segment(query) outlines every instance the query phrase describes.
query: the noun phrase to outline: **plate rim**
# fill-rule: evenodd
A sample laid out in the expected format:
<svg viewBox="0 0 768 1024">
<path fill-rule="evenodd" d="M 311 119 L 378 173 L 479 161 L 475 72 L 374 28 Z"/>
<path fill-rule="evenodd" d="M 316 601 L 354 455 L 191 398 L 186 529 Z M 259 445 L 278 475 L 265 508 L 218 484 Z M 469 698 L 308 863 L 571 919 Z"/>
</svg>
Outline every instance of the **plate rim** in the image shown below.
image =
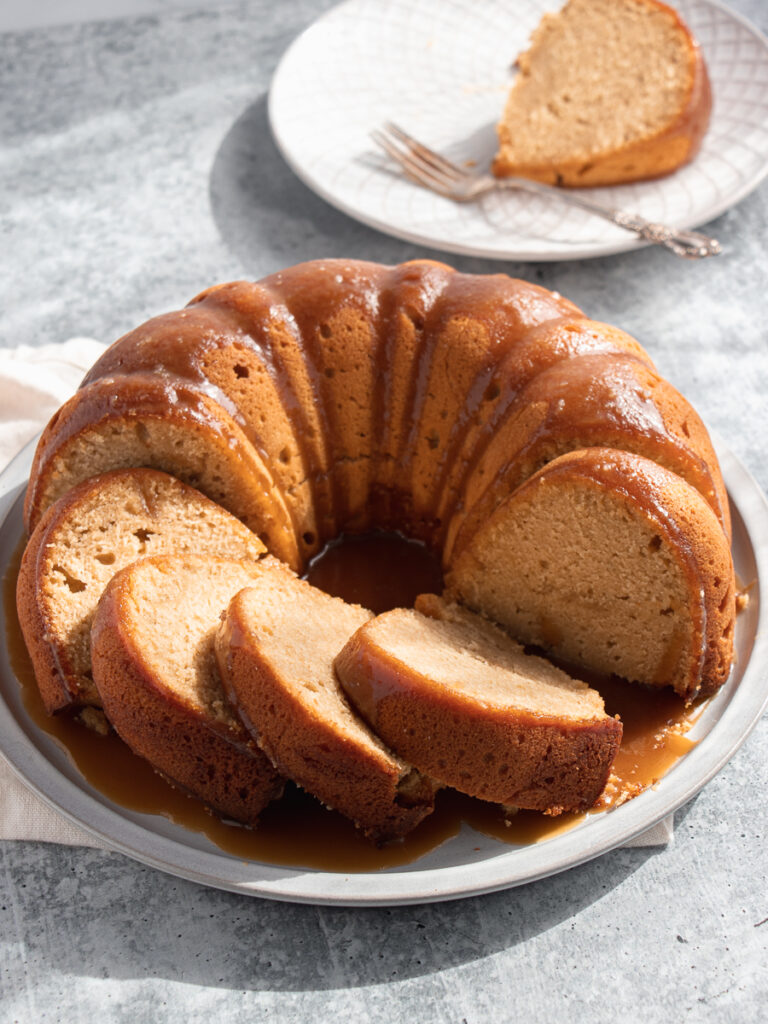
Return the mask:
<svg viewBox="0 0 768 1024">
<path fill-rule="evenodd" d="M 509 847 L 495 840 L 499 853 L 475 862 L 419 870 L 418 860 L 401 868 L 349 873 L 287 867 L 242 860 L 226 853 L 195 849 L 183 842 L 184 828 L 177 826 L 182 838 L 163 835 L 125 816 L 131 813 L 95 790 L 89 791 L 60 772 L 29 738 L 0 691 L 0 755 L 20 780 L 59 813 L 103 842 L 107 847 L 168 874 L 216 888 L 264 898 L 307 904 L 343 906 L 393 906 L 451 900 L 507 889 L 548 877 L 593 859 L 633 839 L 688 802 L 723 768 L 752 732 L 768 704 L 768 688 L 760 688 L 756 679 L 768 659 L 768 602 L 759 599 L 753 646 L 738 686 L 728 684 L 714 701 L 725 700 L 722 712 L 700 744 L 683 757 L 653 791 L 649 790 L 613 811 L 594 816 L 577 827 L 538 844 Z M 760 595 L 762 580 L 768 578 L 768 501 L 753 476 L 729 448 L 712 437 L 734 505 L 743 523 L 757 572 L 756 593 Z M 0 535 L 8 529 L 21 500 L 36 443 L 36 438 L 0 474 Z M 516 871 L 515 864 L 536 860 L 531 851 L 549 849 L 538 866 Z M 4 628 L 1 667 L 19 685 L 9 665 Z M 712 736 L 717 734 L 722 744 L 713 747 Z M 742 704 L 746 704 L 746 722 L 741 720 Z M 23 724 L 37 730 L 31 719 Z M 14 543 L 20 540 L 17 528 Z"/>
<path fill-rule="evenodd" d="M 617 240 L 565 249 L 534 252 L 524 249 L 497 250 L 475 245 L 438 239 L 418 232 L 395 226 L 346 202 L 315 179 L 307 168 L 295 157 L 280 128 L 275 99 L 287 74 L 286 67 L 295 50 L 306 44 L 309 37 L 343 8 L 353 8 L 366 0 L 341 0 L 300 32 L 291 42 L 283 53 L 272 75 L 267 98 L 267 117 L 273 140 L 285 163 L 302 183 L 331 206 L 357 222 L 391 237 L 446 253 L 503 262 L 547 263 L 600 258 L 644 249 L 656 244 L 630 235 L 625 241 Z M 762 166 L 730 194 L 709 206 L 704 217 L 683 217 L 672 225 L 680 229 L 697 229 L 711 222 L 742 201 L 760 186 L 768 175 L 768 158 Z M 733 10 L 722 0 L 689 0 L 694 3 L 716 9 L 737 23 L 760 42 L 768 57 L 768 36 L 741 13 Z"/>
</svg>

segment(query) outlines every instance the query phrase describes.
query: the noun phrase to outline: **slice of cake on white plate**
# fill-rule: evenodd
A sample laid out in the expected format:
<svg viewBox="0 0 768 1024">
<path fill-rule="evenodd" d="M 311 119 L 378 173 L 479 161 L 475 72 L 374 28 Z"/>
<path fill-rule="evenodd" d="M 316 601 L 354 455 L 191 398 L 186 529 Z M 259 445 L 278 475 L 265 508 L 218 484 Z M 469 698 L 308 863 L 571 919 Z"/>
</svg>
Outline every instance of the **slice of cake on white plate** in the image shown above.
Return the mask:
<svg viewBox="0 0 768 1024">
<path fill-rule="evenodd" d="M 675 11 L 656 0 L 570 0 L 560 12 L 545 15 L 533 35 L 529 49 L 518 57 L 518 72 L 498 128 L 499 149 L 492 168 L 499 177 L 520 176 L 562 186 L 598 186 L 654 178 L 669 174 L 695 157 L 708 126 L 712 102 L 708 75 L 699 47 Z"/>
</svg>

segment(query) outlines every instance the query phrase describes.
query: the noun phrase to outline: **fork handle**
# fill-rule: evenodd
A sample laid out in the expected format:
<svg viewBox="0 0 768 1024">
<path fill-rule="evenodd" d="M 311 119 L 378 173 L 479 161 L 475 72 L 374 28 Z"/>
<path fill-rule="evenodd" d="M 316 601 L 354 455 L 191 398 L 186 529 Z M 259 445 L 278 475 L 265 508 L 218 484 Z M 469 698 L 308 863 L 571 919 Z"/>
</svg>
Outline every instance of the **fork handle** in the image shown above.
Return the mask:
<svg viewBox="0 0 768 1024">
<path fill-rule="evenodd" d="M 595 214 L 627 230 L 632 231 L 645 240 L 666 247 L 679 256 L 690 259 L 699 259 L 719 254 L 722 250 L 719 242 L 715 239 L 695 231 L 679 230 L 657 222 L 650 221 L 637 214 L 620 210 L 573 192 L 523 178 L 503 178 L 498 180 L 499 186 L 557 198 L 566 203 Z"/>
</svg>

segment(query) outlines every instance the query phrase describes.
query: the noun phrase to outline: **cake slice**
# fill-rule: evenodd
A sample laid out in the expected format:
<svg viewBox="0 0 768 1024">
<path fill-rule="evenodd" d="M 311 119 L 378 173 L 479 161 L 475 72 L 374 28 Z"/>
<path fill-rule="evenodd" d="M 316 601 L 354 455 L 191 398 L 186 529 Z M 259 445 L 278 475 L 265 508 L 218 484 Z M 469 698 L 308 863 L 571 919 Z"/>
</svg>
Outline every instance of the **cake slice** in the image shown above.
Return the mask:
<svg viewBox="0 0 768 1024">
<path fill-rule="evenodd" d="M 89 640 L 91 620 L 106 585 L 116 572 L 141 556 L 171 551 L 217 554 L 244 559 L 258 559 L 266 549 L 259 538 L 233 516 L 194 489 L 158 470 L 142 468 L 115 471 L 82 482 L 49 508 L 35 530 L 24 552 L 17 584 L 17 603 L 22 629 L 46 711 L 50 714 L 68 709 L 100 706 L 100 698 L 92 679 Z M 87 714 L 90 723 L 98 725 L 98 716 Z"/>
<path fill-rule="evenodd" d="M 214 635 L 222 612 L 236 591 L 257 581 L 261 563 L 206 555 L 172 554 L 142 559 L 120 571 L 105 589 L 94 618 L 91 637 L 93 676 L 107 716 L 121 738 L 170 782 L 203 801 L 220 816 L 248 825 L 255 824 L 263 807 L 282 792 L 284 782 L 254 742 L 225 698 L 214 654 Z"/>
<path fill-rule="evenodd" d="M 499 150 L 492 167 L 497 176 L 521 176 L 557 185 L 574 186 L 606 185 L 657 177 L 672 172 L 695 157 L 710 120 L 711 93 L 705 65 L 698 46 L 676 12 L 656 0 L 570 0 L 560 12 L 546 15 L 534 33 L 529 50 L 518 57 L 518 70 L 498 129 Z"/>
<path fill-rule="evenodd" d="M 390 752 L 348 705 L 334 672 L 333 660 L 352 634 L 373 615 L 367 610 L 328 595 L 299 579 L 278 561 L 267 559 L 257 580 L 233 598 L 217 635 L 216 650 L 226 691 L 259 744 L 278 770 L 326 804 L 352 819 L 371 840 L 382 841 L 405 835 L 433 809 L 434 784 Z"/>
<path fill-rule="evenodd" d="M 360 627 L 336 658 L 335 667 L 345 693 L 362 716 L 392 749 L 429 776 L 466 794 L 499 803 L 552 813 L 583 810 L 593 805 L 604 788 L 621 739 L 622 723 L 606 714 L 599 693 L 538 657 L 529 655 L 503 631 L 483 618 L 433 595 L 421 595 L 415 609 L 398 609 L 384 613 Z"/>
<path fill-rule="evenodd" d="M 498 506 L 455 560 L 445 579 L 448 593 L 454 599 L 493 618 L 523 643 L 536 645 L 581 669 L 619 676 L 654 687 L 669 686 L 688 700 L 714 693 L 728 677 L 732 660 L 735 611 L 735 581 L 729 546 L 716 514 L 697 490 L 674 473 L 641 456 L 609 448 L 591 448 L 568 453 L 550 462 Z"/>
</svg>

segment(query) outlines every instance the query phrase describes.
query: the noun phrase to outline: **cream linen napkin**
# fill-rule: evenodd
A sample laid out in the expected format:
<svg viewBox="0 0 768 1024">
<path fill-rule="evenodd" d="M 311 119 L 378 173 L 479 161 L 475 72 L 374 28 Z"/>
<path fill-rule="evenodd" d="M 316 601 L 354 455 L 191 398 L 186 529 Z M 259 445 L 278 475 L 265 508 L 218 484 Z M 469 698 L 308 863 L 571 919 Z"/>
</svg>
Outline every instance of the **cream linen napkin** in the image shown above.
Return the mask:
<svg viewBox="0 0 768 1024">
<path fill-rule="evenodd" d="M 23 346 L 13 349 L 0 349 L 0 470 L 4 468 L 23 446 L 34 437 L 58 407 L 71 396 L 88 368 L 104 351 L 104 345 L 91 339 L 75 338 L 64 343 L 37 347 Z M 105 844 L 53 810 L 22 783 L 5 763 L 0 752 L 0 839 L 33 840 L 106 848 Z"/>
<path fill-rule="evenodd" d="M 0 349 L 0 470 L 39 431 L 58 406 L 73 393 L 86 371 L 104 350 L 102 343 L 86 338 L 75 338 L 63 343 L 37 347 L 24 346 L 14 349 Z M 54 811 L 19 781 L 0 756 L 0 840 L 34 840 L 106 848 L 104 844 Z M 673 820 L 670 816 L 626 845 L 631 846 L 659 846 L 668 844 L 673 838 Z"/>
</svg>

